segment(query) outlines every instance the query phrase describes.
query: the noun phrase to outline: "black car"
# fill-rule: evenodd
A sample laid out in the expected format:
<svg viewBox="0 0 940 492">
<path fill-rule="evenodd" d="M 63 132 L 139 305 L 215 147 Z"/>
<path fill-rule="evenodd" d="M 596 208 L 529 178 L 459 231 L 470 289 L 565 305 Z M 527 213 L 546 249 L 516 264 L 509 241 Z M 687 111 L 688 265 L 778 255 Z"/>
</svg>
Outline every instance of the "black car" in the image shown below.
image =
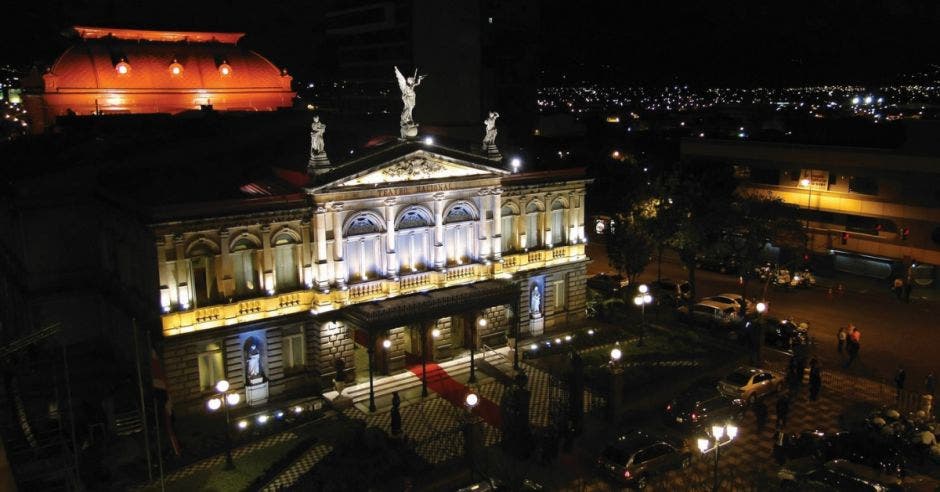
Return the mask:
<svg viewBox="0 0 940 492">
<path fill-rule="evenodd" d="M 785 452 L 788 458 L 795 459 L 811 457 L 819 461 L 827 461 L 835 459 L 844 459 L 876 469 L 883 473 L 900 477 L 905 475 L 908 467 L 903 452 L 885 437 L 872 433 L 860 433 L 845 431 L 834 433 L 826 433 L 818 431 L 805 431 L 797 435 L 791 435 L 785 442 Z"/>
<path fill-rule="evenodd" d="M 663 279 L 650 283 L 650 292 L 653 297 L 654 301 L 657 305 L 667 305 L 676 306 L 685 302 L 691 299 L 692 291 L 691 284 L 686 281 L 668 279 Z"/>
<path fill-rule="evenodd" d="M 782 319 L 768 317 L 764 319 L 764 336 L 766 345 L 778 348 L 784 350 L 792 350 L 798 346 L 804 346 L 808 345 L 810 341 L 808 327 L 805 323 L 798 323 L 786 318 Z"/>
<path fill-rule="evenodd" d="M 663 414 L 664 422 L 668 425 L 688 429 L 706 428 L 714 424 L 724 424 L 729 421 L 739 422 L 744 419 L 746 406 L 742 400 L 724 397 L 717 392 L 714 383 L 711 387 L 705 388 L 692 392 L 688 392 L 673 399 L 666 404 Z"/>
<path fill-rule="evenodd" d="M 732 273 L 737 272 L 739 261 L 733 256 L 725 256 L 704 255 L 696 257 L 696 267 L 703 270 L 713 271 L 721 273 Z"/>
<path fill-rule="evenodd" d="M 588 278 L 586 282 L 588 288 L 590 288 L 608 296 L 613 296 L 618 294 L 629 285 L 628 279 L 620 275 L 609 275 L 602 273 Z"/>
<path fill-rule="evenodd" d="M 661 437 L 655 437 L 639 430 L 624 433 L 616 440 L 606 446 L 597 460 L 597 465 L 601 473 L 620 484 L 640 489 L 645 488 L 650 477 L 675 469 L 688 467 L 691 463 L 691 453 L 683 443 Z"/>
<path fill-rule="evenodd" d="M 806 461 L 793 462 L 778 472 L 778 476 L 781 480 L 781 488 L 787 490 L 870 491 L 874 492 L 897 491 L 903 490 L 899 477 L 881 473 L 869 467 L 842 459 L 836 459 L 821 465 Z"/>
</svg>

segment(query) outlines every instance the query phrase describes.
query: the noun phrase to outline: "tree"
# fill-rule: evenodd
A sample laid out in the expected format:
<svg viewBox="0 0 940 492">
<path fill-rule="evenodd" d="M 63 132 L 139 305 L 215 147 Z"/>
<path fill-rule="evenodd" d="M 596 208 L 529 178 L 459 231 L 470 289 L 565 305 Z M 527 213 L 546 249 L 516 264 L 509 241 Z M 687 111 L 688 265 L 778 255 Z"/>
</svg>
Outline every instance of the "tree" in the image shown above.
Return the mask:
<svg viewBox="0 0 940 492">
<path fill-rule="evenodd" d="M 607 252 L 609 261 L 620 273 L 628 278 L 631 284 L 636 282 L 638 276 L 650 262 L 652 250 L 652 244 L 646 228 L 641 225 L 641 220 L 632 218 L 621 218 L 613 228 L 607 242 Z"/>
</svg>

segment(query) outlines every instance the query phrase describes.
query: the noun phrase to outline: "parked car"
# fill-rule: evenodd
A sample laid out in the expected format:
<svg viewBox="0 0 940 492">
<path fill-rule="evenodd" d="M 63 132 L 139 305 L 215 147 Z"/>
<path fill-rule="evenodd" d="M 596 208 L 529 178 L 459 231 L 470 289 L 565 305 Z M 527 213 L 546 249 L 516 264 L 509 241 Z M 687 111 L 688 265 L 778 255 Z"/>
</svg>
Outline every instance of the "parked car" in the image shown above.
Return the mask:
<svg viewBox="0 0 940 492">
<path fill-rule="evenodd" d="M 722 273 L 737 272 L 738 264 L 738 260 L 733 256 L 727 256 L 723 257 L 708 255 L 703 255 L 696 258 L 696 267 L 700 269 Z"/>
<path fill-rule="evenodd" d="M 756 313 L 756 303 L 750 300 L 746 299 L 740 294 L 726 293 L 713 296 L 707 297 L 701 300 L 710 300 L 736 306 L 736 307 L 740 313 L 743 307 L 745 314 L 751 314 Z"/>
<path fill-rule="evenodd" d="M 729 398 L 719 394 L 713 386 L 701 388 L 708 391 L 698 391 L 681 395 L 667 402 L 663 415 L 665 424 L 672 426 L 687 429 L 707 428 L 713 424 L 723 424 L 729 421 L 739 422 L 744 419 L 746 408 L 745 404 L 742 400 Z"/>
<path fill-rule="evenodd" d="M 784 387 L 785 379 L 783 375 L 777 372 L 765 369 L 746 367 L 740 367 L 718 382 L 718 392 L 726 396 L 743 400 L 750 404 L 754 403 L 757 399 L 778 391 Z"/>
<path fill-rule="evenodd" d="M 790 435 L 786 441 L 785 450 L 788 458 L 795 459 L 811 457 L 821 462 L 837 459 L 844 459 L 876 469 L 883 473 L 900 477 L 907 473 L 908 465 L 903 452 L 888 438 L 882 435 L 844 431 L 833 433 L 827 433 L 819 431 L 805 431 L 797 435 Z"/>
<path fill-rule="evenodd" d="M 649 478 L 673 469 L 689 467 L 691 463 L 691 452 L 684 443 L 648 434 L 642 431 L 627 431 L 606 446 L 596 461 L 601 473 L 620 484 L 640 489 L 645 488 Z"/>
<path fill-rule="evenodd" d="M 616 295 L 629 285 L 629 280 L 621 275 L 608 275 L 605 273 L 600 273 L 589 278 L 586 283 L 588 287 L 608 296 Z"/>
<path fill-rule="evenodd" d="M 735 305 L 722 303 L 709 300 L 704 300 L 691 306 L 691 310 L 688 306 L 680 306 L 677 310 L 679 317 L 690 323 L 701 325 L 711 328 L 728 327 L 737 322 L 741 319 Z"/>
<path fill-rule="evenodd" d="M 691 299 L 692 291 L 691 284 L 686 281 L 680 281 L 669 279 L 660 279 L 662 280 L 652 282 L 649 287 L 655 303 L 665 305 L 679 305 Z"/>
<path fill-rule="evenodd" d="M 781 488 L 792 490 L 805 490 L 866 491 L 880 492 L 885 491 L 903 491 L 901 481 L 898 477 L 881 473 L 869 467 L 842 459 L 836 459 L 820 465 L 807 461 L 797 461 L 780 470 L 777 477 L 781 479 Z"/>
</svg>

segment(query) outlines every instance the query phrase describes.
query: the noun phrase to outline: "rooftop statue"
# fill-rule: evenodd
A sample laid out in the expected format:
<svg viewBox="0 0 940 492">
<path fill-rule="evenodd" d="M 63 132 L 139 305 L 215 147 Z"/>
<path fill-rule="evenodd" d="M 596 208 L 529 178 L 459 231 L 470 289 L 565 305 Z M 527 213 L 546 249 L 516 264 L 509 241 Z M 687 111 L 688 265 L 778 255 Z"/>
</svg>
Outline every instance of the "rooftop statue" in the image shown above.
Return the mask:
<svg viewBox="0 0 940 492">
<path fill-rule="evenodd" d="M 491 145 L 495 145 L 496 135 L 497 135 L 496 120 L 499 116 L 499 113 L 490 111 L 488 118 L 484 120 L 485 132 L 483 142 L 484 147 Z"/>
<path fill-rule="evenodd" d="M 403 108 L 400 120 L 402 138 L 413 138 L 417 136 L 417 126 L 413 119 L 412 113 L 415 105 L 416 95 L 415 89 L 426 76 L 424 75 L 419 75 L 416 68 L 414 75 L 406 78 L 395 65 L 395 72 L 399 87 L 402 94 Z"/>
</svg>

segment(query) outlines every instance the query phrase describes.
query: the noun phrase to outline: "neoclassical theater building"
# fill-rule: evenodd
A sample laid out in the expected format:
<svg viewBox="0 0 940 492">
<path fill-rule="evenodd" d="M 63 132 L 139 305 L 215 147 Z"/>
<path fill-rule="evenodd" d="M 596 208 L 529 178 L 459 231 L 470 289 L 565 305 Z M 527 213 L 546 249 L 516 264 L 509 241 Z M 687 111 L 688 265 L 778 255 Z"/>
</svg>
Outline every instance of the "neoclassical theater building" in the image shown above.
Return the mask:
<svg viewBox="0 0 940 492">
<path fill-rule="evenodd" d="M 582 169 L 523 173 L 507 171 L 498 160 L 438 145 L 402 139 L 356 159 L 328 168 L 305 185 L 288 192 L 261 191 L 253 198 L 209 203 L 197 209 L 167 207 L 155 212 L 153 225 L 159 279 L 164 361 L 171 395 L 179 408 L 200 406 L 216 381 L 226 378 L 251 406 L 298 391 L 313 376 L 331 377 L 339 367 L 358 382 L 368 379 L 370 359 L 376 376 L 401 371 L 420 360 L 437 361 L 460 356 L 472 348 L 505 344 L 577 323 L 585 316 L 585 249 L 584 216 L 586 179 Z"/>
</svg>

